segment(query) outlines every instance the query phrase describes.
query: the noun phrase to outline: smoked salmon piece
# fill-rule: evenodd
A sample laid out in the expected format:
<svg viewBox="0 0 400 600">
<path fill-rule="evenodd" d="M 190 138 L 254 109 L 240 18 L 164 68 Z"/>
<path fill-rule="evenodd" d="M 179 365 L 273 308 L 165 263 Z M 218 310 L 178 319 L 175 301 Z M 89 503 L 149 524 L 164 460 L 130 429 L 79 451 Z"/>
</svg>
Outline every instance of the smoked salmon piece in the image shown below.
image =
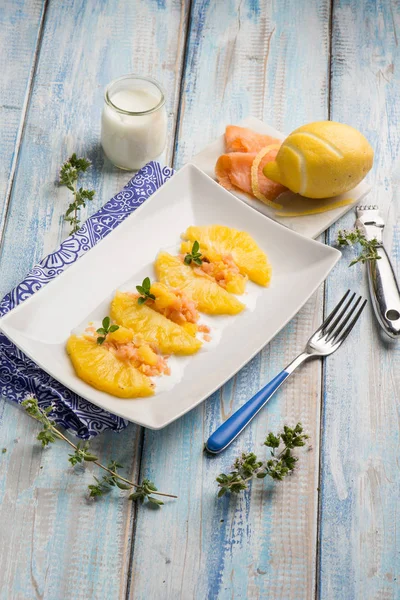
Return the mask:
<svg viewBox="0 0 400 600">
<path fill-rule="evenodd" d="M 281 143 L 281 140 L 265 135 L 257 133 L 250 129 L 232 125 L 227 125 L 225 134 L 226 153 L 235 152 L 251 152 L 258 153 L 263 148 L 272 144 Z"/>
<path fill-rule="evenodd" d="M 220 184 L 229 191 L 239 190 L 253 196 L 251 180 L 251 167 L 258 152 L 230 152 L 219 157 L 215 167 L 215 173 Z M 275 200 L 282 192 L 286 191 L 286 187 L 267 178 L 262 171 L 263 167 L 269 162 L 274 160 L 279 150 L 273 149 L 265 155 L 261 161 L 258 170 L 258 180 L 260 192 L 270 200 Z M 244 129 L 238 127 L 234 129 Z M 268 136 L 259 136 L 264 138 Z M 263 144 L 266 145 L 264 139 Z"/>
</svg>

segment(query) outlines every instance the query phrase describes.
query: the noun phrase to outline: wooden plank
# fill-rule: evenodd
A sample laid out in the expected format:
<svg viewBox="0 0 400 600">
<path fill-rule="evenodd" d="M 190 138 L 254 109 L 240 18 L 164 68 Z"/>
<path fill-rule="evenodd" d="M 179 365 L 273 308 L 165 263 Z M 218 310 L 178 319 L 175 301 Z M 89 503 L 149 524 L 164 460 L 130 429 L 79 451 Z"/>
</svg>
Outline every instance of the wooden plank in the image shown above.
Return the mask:
<svg viewBox="0 0 400 600">
<path fill-rule="evenodd" d="M 159 432 L 145 431 L 142 471 L 154 475 L 157 484 L 179 494 L 179 499 L 156 513 L 141 511 L 138 517 L 134 548 L 130 598 L 213 598 L 269 598 L 273 599 L 310 598 L 314 596 L 315 572 L 321 365 L 317 362 L 307 365 L 278 393 L 269 406 L 226 452 L 212 460 L 203 456 L 203 443 L 219 424 L 299 353 L 321 317 L 322 295 L 321 289 L 273 342 L 232 380 L 202 405 L 172 425 Z M 238 121 L 250 113 L 287 132 L 309 120 L 327 118 L 328 91 L 329 2 L 315 0 L 307 3 L 273 2 L 265 3 L 231 1 L 222 3 L 198 1 L 193 4 L 179 127 L 179 140 L 176 148 L 175 163 L 181 165 L 224 130 L 226 124 Z M 263 451 L 261 445 L 269 429 L 276 430 L 286 423 L 302 421 L 311 436 L 314 450 L 301 456 L 301 465 L 294 476 L 280 485 L 257 482 L 250 493 L 240 498 L 216 498 L 216 474 L 228 469 L 241 450 Z"/>
<path fill-rule="evenodd" d="M 104 161 L 99 145 L 100 121 L 104 87 L 111 79 L 131 71 L 152 75 L 162 82 L 167 93 L 171 133 L 165 159 L 171 157 L 186 28 L 187 3 L 174 0 L 156 3 L 110 0 L 106 3 L 68 0 L 64 2 L 51 2 L 47 12 L 41 48 L 11 201 L 2 254 L 0 258 L 1 293 L 5 292 L 19 280 L 37 259 L 54 248 L 68 232 L 62 217 L 70 198 L 67 190 L 57 188 L 56 181 L 60 165 L 72 151 L 91 157 L 93 165 L 85 181 L 97 191 L 90 212 L 99 207 L 124 185 L 131 175 L 117 170 Z M 0 444 L 8 450 L 0 459 L 0 518 L 1 546 L 7 552 L 0 552 L 0 598 L 99 599 L 124 597 L 127 582 L 134 517 L 134 506 L 117 493 L 95 503 L 85 500 L 85 487 L 92 477 L 67 468 L 68 448 L 61 444 L 45 452 L 33 448 L 37 425 L 12 404 L 1 402 Z M 131 425 L 124 433 L 103 435 L 94 444 L 95 450 L 104 462 L 114 457 L 123 463 L 131 476 L 136 478 L 140 455 L 141 430 Z"/>
<path fill-rule="evenodd" d="M 37 52 L 44 15 L 44 0 L 24 1 L 3 0 L 0 15 L 0 68 L 2 75 L 0 82 L 0 136 L 1 142 L 0 157 L 0 196 L 1 200 L 0 213 L 0 234 L 3 229 L 11 187 L 16 165 L 24 118 L 29 97 L 30 84 L 32 79 L 36 62 Z"/>
<path fill-rule="evenodd" d="M 322 599 L 399 599 L 399 561 L 400 541 L 396 532 L 399 522 L 398 500 L 400 476 L 398 463 L 399 429 L 398 411 L 400 396 L 400 347 L 390 343 L 379 333 L 370 306 L 360 324 L 351 335 L 343 349 L 326 361 L 323 433 L 319 595 Z M 400 55 L 399 51 L 400 7 L 398 3 L 387 1 L 338 0 L 334 2 L 332 53 L 332 87 L 331 118 L 357 127 L 367 136 L 375 150 L 375 164 L 370 178 L 373 188 L 368 201 L 379 204 L 386 222 L 385 242 L 400 276 L 400 210 L 398 184 L 399 171 L 400 121 L 398 102 L 400 91 Z M 328 308 L 332 307 L 347 287 L 368 295 L 364 267 L 347 268 L 352 254 L 348 252 L 338 265 L 327 289 Z M 329 240 L 332 244 L 340 227 L 352 228 L 355 214 L 350 214 L 330 230 Z"/>
</svg>

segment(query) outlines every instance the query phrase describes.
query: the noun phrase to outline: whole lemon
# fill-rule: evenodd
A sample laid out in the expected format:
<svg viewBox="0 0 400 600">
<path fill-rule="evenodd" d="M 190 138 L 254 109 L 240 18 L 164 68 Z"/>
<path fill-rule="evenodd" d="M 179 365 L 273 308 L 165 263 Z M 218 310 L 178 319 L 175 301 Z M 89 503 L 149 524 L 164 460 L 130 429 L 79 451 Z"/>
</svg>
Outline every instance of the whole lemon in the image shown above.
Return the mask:
<svg viewBox="0 0 400 600">
<path fill-rule="evenodd" d="M 274 181 L 282 184 L 294 192 L 312 198 L 326 198 L 344 193 L 355 187 L 366 175 L 372 166 L 374 153 L 366 138 L 354 128 L 345 124 L 332 121 L 320 121 L 305 125 L 292 132 L 283 142 L 275 160 L 266 164 L 263 170 L 265 176 Z"/>
</svg>

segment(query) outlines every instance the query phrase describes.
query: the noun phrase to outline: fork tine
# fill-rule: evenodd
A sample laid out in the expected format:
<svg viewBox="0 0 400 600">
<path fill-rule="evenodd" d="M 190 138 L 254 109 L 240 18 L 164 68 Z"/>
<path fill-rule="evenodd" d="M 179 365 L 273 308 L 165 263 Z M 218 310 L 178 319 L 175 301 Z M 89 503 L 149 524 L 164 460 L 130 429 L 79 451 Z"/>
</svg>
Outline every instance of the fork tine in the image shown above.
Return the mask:
<svg viewBox="0 0 400 600">
<path fill-rule="evenodd" d="M 356 295 L 354 292 L 346 303 L 343 308 L 339 313 L 335 320 L 330 324 L 329 328 L 324 328 L 324 334 L 325 334 L 331 337 L 334 330 L 341 320 L 346 313 L 349 307 L 353 301 Z"/>
<path fill-rule="evenodd" d="M 326 330 L 325 329 L 329 324 L 335 316 L 345 301 L 348 296 L 351 290 L 347 290 L 347 291 L 340 301 L 326 318 L 320 327 L 317 331 L 317 332 L 322 331 Z"/>
<path fill-rule="evenodd" d="M 365 307 L 367 303 L 367 299 L 365 299 L 363 303 L 352 320 L 344 331 L 336 341 L 336 343 L 342 343 L 347 337 L 353 328 L 359 318 Z"/>
<path fill-rule="evenodd" d="M 342 331 L 347 324 L 350 319 L 353 315 L 357 307 L 362 299 L 360 295 L 355 303 L 351 307 L 347 314 L 345 315 L 345 312 L 350 304 L 354 298 L 355 293 L 348 304 L 342 312 L 342 314 L 336 321 L 332 326 L 326 341 L 336 340 L 338 336 Z M 340 320 L 344 315 L 346 317 L 342 320 Z"/>
</svg>

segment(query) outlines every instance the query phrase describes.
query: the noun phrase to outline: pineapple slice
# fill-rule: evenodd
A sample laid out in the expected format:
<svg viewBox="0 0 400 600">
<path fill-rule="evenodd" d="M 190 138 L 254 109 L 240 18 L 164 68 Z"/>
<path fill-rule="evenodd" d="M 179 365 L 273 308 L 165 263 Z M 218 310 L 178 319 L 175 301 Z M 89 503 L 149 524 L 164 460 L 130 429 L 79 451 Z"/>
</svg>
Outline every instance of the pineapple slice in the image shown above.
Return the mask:
<svg viewBox="0 0 400 600">
<path fill-rule="evenodd" d="M 67 343 L 67 351 L 70 357 L 78 377 L 93 387 L 97 389 L 121 398 L 133 398 L 154 395 L 154 389 L 151 380 L 128 362 L 119 359 L 107 348 L 96 343 L 96 338 L 90 339 L 84 336 L 71 335 Z"/>
<path fill-rule="evenodd" d="M 244 293 L 248 279 L 247 275 L 241 274 L 239 269 L 231 258 L 224 257 L 216 252 L 207 250 L 200 246 L 200 253 L 207 259 L 199 268 L 211 277 L 222 287 L 231 293 L 240 295 Z M 193 243 L 190 241 L 182 241 L 180 250 L 183 255 L 191 252 Z"/>
<path fill-rule="evenodd" d="M 182 326 L 191 336 L 195 337 L 198 331 L 198 325 L 195 323 L 187 322 L 182 325 Z"/>
<path fill-rule="evenodd" d="M 234 315 L 242 311 L 245 307 L 239 300 L 206 276 L 204 277 L 197 275 L 195 271 L 189 266 L 185 265 L 179 258 L 171 255 L 166 252 L 160 252 L 157 257 L 155 263 L 155 267 L 158 279 L 162 282 L 172 287 L 181 288 L 186 295 L 197 303 L 198 310 L 210 314 L 223 314 Z"/>
<path fill-rule="evenodd" d="M 155 296 L 155 300 L 147 300 L 146 305 L 155 310 L 170 320 L 181 326 L 193 336 L 195 336 L 198 330 L 197 323 L 199 316 L 195 302 L 186 296 L 181 290 L 173 289 L 160 282 L 155 282 L 151 284 L 151 293 Z"/>
<path fill-rule="evenodd" d="M 151 349 L 149 345 L 141 345 L 138 349 L 138 354 L 140 358 L 143 362 L 144 363 L 150 366 L 156 366 L 158 362 L 159 358 L 157 354 Z"/>
<path fill-rule="evenodd" d="M 241 273 L 247 275 L 249 279 L 262 286 L 268 286 L 271 278 L 271 267 L 265 254 L 248 233 L 224 226 L 216 225 L 210 225 L 208 226 L 190 226 L 183 235 L 182 237 L 192 242 L 197 240 L 204 251 L 206 256 L 210 255 L 210 260 L 212 260 L 213 253 L 222 254 L 230 254 Z"/>
<path fill-rule="evenodd" d="M 160 312 L 164 309 L 171 307 L 172 308 L 176 308 L 177 302 L 178 300 L 176 295 L 169 287 L 162 283 L 158 282 L 152 282 L 150 291 L 156 298 L 154 302 L 155 308 Z"/>
<path fill-rule="evenodd" d="M 116 344 L 127 344 L 133 341 L 135 335 L 133 331 L 124 327 L 119 326 L 117 330 L 111 333 L 108 333 L 107 338 L 107 342 L 113 342 Z"/>
<path fill-rule="evenodd" d="M 115 322 L 139 333 L 147 343 L 155 344 L 161 352 L 168 354 L 177 354 L 186 355 L 193 354 L 199 350 L 202 344 L 201 341 L 189 334 L 184 328 L 168 319 L 145 304 L 139 305 L 136 298 L 129 293 L 117 292 L 111 304 L 111 317 Z"/>
</svg>

